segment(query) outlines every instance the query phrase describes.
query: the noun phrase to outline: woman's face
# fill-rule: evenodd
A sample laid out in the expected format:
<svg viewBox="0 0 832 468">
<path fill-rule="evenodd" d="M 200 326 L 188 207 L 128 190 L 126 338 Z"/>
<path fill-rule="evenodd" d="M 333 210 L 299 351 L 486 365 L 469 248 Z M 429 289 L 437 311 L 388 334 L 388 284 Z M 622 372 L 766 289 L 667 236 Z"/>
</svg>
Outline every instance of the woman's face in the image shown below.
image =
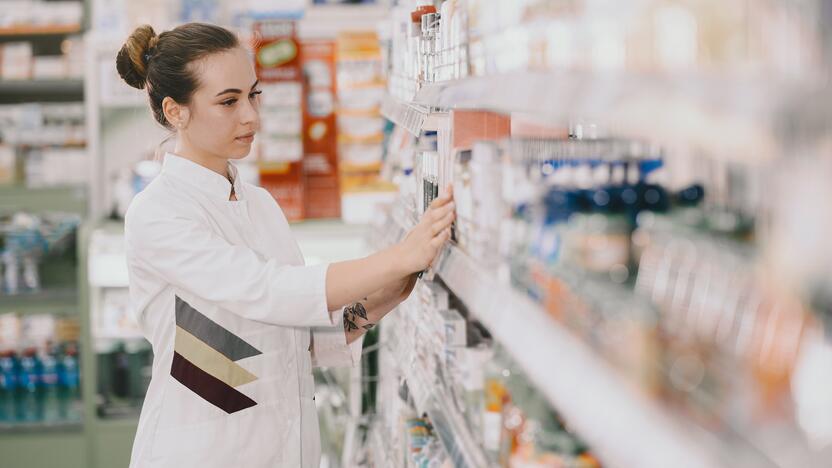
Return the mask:
<svg viewBox="0 0 832 468">
<path fill-rule="evenodd" d="M 215 155 L 222 158 L 239 159 L 246 157 L 250 152 L 254 134 L 260 129 L 259 110 L 259 94 L 258 83 L 251 58 L 248 52 L 240 46 L 230 50 L 210 55 L 192 65 L 199 82 L 199 86 L 192 96 L 191 101 L 187 108 L 189 113 L 186 125 L 180 131 L 189 144 L 201 152 Z"/>
</svg>

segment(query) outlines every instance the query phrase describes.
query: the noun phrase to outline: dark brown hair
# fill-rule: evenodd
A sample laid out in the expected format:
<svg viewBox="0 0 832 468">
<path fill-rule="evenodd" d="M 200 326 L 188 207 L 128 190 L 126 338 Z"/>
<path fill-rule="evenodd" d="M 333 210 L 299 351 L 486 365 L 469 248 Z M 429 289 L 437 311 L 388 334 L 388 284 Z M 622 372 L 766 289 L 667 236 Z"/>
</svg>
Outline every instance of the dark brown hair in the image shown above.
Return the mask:
<svg viewBox="0 0 832 468">
<path fill-rule="evenodd" d="M 231 49 L 240 45 L 236 35 L 222 27 L 204 23 L 188 23 L 157 35 L 150 25 L 139 26 L 128 38 L 118 53 L 116 63 L 119 74 L 129 86 L 139 89 L 147 89 L 150 105 L 156 120 L 168 129 L 172 129 L 172 125 L 167 121 L 162 108 L 162 102 L 165 97 L 170 97 L 179 104 L 188 104 L 193 93 L 200 83 L 190 64 L 210 54 Z"/>
</svg>

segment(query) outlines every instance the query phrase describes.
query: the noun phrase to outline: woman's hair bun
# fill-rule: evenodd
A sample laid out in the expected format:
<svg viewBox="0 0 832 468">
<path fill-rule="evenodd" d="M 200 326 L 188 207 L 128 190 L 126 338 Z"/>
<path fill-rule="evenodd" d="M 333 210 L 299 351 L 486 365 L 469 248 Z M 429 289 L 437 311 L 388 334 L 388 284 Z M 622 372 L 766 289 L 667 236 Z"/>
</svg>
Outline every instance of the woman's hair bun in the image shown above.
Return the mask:
<svg viewBox="0 0 832 468">
<path fill-rule="evenodd" d="M 158 41 L 158 37 L 153 29 L 150 25 L 143 25 L 136 28 L 126 41 L 118 53 L 116 60 L 116 66 L 119 74 L 124 81 L 132 87 L 139 89 L 144 89 L 147 80 L 148 60 Z"/>
</svg>

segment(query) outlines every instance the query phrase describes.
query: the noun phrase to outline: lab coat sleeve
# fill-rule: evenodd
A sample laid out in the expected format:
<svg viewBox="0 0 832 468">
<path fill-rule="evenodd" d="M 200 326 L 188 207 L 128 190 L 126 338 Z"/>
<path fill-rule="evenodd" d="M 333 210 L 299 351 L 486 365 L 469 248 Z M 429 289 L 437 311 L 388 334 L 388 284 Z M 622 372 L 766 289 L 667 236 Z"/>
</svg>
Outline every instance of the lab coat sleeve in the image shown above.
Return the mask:
<svg viewBox="0 0 832 468">
<path fill-rule="evenodd" d="M 153 202 L 153 210 L 146 206 L 127 212 L 125 232 L 129 259 L 174 286 L 182 289 L 233 313 L 249 319 L 282 326 L 303 327 L 331 327 L 338 324 L 338 314 L 328 312 L 325 283 L 328 264 L 307 267 L 280 264 L 274 259 L 266 259 L 248 246 L 234 245 L 217 235 L 203 223 Z"/>
<path fill-rule="evenodd" d="M 337 325 L 329 327 L 318 327 L 312 328 L 312 362 L 314 367 L 340 367 L 357 365 L 361 357 L 363 336 L 348 345 L 342 319 L 338 320 L 343 317 L 343 309 L 333 313 L 334 318 L 338 321 Z"/>
</svg>

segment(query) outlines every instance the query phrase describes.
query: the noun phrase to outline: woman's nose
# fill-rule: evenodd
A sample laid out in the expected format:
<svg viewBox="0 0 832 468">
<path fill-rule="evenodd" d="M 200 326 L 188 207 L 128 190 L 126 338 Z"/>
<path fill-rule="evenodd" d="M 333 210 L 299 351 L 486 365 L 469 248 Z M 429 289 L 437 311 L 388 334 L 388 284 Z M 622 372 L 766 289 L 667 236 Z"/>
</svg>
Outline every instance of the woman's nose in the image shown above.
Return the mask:
<svg viewBox="0 0 832 468">
<path fill-rule="evenodd" d="M 254 124 L 255 128 L 259 128 L 259 110 L 255 100 L 253 103 L 250 99 L 243 107 L 241 118 L 241 123 L 245 125 Z"/>
</svg>

